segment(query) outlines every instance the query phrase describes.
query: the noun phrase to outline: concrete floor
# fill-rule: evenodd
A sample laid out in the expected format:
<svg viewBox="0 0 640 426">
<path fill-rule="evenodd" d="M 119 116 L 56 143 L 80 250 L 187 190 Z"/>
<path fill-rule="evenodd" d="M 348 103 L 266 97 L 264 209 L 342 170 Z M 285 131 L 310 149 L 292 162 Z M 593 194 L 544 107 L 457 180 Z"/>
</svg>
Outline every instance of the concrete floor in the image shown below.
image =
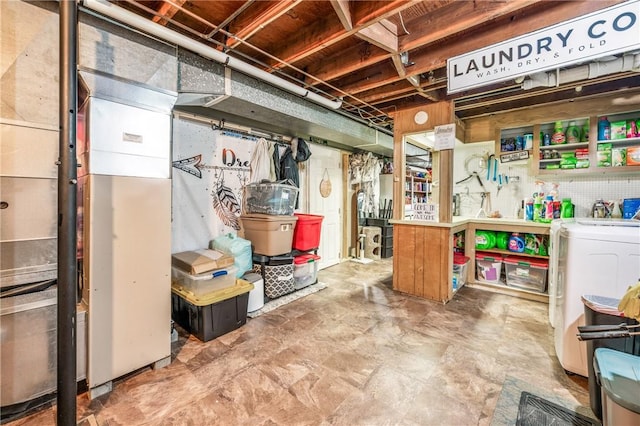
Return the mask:
<svg viewBox="0 0 640 426">
<path fill-rule="evenodd" d="M 590 414 L 587 380 L 580 376 L 567 376 L 555 357 L 552 329 L 547 322 L 547 305 L 465 287 L 446 305 L 403 295 L 391 289 L 391 258 L 366 265 L 348 262 L 320 271 L 319 278 L 327 288 L 248 321 L 244 327 L 207 343 L 203 343 L 181 331 L 179 340 L 172 345 L 172 364 L 161 370 L 145 369 L 115 382 L 111 393 L 90 401 L 85 394 L 78 396 L 78 419 L 90 417 L 91 423 L 101 425 L 232 425 L 236 424 L 267 425 L 333 424 L 350 425 L 485 425 L 514 424 L 520 391 L 533 389 L 579 412 Z M 16 421 L 9 425 L 55 425 L 55 407 L 48 407 Z"/>
</svg>

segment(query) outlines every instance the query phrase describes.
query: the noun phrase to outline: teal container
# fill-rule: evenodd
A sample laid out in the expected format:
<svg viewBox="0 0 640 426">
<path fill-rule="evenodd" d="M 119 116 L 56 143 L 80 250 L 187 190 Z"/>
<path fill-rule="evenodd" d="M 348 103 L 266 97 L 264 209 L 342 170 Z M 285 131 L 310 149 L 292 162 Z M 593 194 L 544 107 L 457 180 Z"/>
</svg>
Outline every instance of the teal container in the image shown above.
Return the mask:
<svg viewBox="0 0 640 426">
<path fill-rule="evenodd" d="M 495 231 L 483 230 L 476 230 L 476 249 L 480 249 L 482 250 L 495 248 L 496 244 L 496 235 Z"/>
</svg>

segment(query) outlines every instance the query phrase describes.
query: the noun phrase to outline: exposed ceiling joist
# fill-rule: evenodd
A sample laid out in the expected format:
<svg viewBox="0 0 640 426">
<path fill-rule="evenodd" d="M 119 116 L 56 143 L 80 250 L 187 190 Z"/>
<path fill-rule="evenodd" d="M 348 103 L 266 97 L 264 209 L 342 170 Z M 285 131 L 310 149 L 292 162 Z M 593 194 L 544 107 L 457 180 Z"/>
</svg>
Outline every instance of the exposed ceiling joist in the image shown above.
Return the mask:
<svg viewBox="0 0 640 426">
<path fill-rule="evenodd" d="M 329 0 L 336 13 L 343 27 L 348 31 L 353 28 L 349 6 L 350 0 Z"/>
<path fill-rule="evenodd" d="M 152 21 L 161 25 L 166 25 L 168 19 L 172 19 L 179 10 L 179 6 L 180 8 L 187 0 L 173 0 L 177 7 L 170 3 L 166 2 L 163 3 L 158 11 L 159 16 L 153 16 Z"/>
<path fill-rule="evenodd" d="M 288 12 L 303 0 L 288 0 L 284 1 L 271 2 L 271 5 L 259 15 L 254 17 L 241 28 L 234 31 L 236 38 L 230 38 L 227 42 L 227 47 L 231 49 L 237 46 L 240 42 L 239 40 L 247 41 L 258 32 L 262 30 L 272 22 Z"/>
</svg>

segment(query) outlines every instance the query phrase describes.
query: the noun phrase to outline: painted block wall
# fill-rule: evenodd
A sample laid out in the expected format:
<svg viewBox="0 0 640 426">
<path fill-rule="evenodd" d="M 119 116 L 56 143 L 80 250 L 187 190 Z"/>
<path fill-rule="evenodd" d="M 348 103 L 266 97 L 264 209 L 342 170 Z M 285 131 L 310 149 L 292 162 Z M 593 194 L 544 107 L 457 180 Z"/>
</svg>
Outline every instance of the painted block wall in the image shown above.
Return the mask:
<svg viewBox="0 0 640 426">
<path fill-rule="evenodd" d="M 491 192 L 491 203 L 494 210 L 499 210 L 503 217 L 515 217 L 515 209 L 524 197 L 530 197 L 536 190 L 536 181 L 541 180 L 549 183 L 554 182 L 559 185 L 559 198 L 571 198 L 575 206 L 575 217 L 589 217 L 593 202 L 597 199 L 610 200 L 619 200 L 625 198 L 635 198 L 640 197 L 640 168 L 638 174 L 630 174 L 623 176 L 544 176 L 540 178 L 530 175 L 528 165 L 516 165 L 500 164 L 497 172 L 509 175 L 512 183 L 503 186 L 498 194 L 497 185 L 492 179 L 487 183 L 486 170 L 479 172 L 487 190 Z M 458 144 L 454 151 L 454 182 L 464 179 L 468 175 L 465 169 L 465 163 L 473 154 L 482 155 L 494 152 L 494 141 L 469 144 Z M 454 186 L 454 193 L 462 194 L 461 212 L 462 216 L 473 216 L 479 211 L 481 199 L 479 194 L 482 190 L 476 179 Z M 478 166 L 473 160 L 469 160 L 467 168 L 471 169 Z M 517 183 L 513 183 L 513 176 L 521 180 Z"/>
</svg>

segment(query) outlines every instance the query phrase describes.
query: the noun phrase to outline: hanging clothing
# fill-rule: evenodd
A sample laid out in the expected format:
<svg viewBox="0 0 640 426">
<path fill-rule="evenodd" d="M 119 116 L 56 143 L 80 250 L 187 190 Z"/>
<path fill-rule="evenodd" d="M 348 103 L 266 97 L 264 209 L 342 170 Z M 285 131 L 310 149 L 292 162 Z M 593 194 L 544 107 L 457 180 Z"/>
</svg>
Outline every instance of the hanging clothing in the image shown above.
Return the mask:
<svg viewBox="0 0 640 426">
<path fill-rule="evenodd" d="M 274 148 L 272 156 L 272 162 L 274 170 L 274 177 L 273 181 L 280 180 L 281 178 L 281 170 L 280 149 L 280 145 L 278 144 L 274 144 Z"/>
<path fill-rule="evenodd" d="M 295 187 L 299 187 L 299 179 L 298 166 L 293 156 L 291 149 L 288 146 L 280 160 L 280 174 L 279 179 L 284 180 L 289 179 Z"/>
<path fill-rule="evenodd" d="M 269 146 L 269 161 L 270 165 L 269 178 L 270 181 L 275 181 L 278 179 L 278 175 L 276 171 L 276 166 L 274 160 L 274 154 L 277 150 L 278 149 L 276 144 L 270 141 Z M 279 166 L 278 164 L 278 168 L 279 170 Z"/>
<path fill-rule="evenodd" d="M 257 141 L 250 160 L 250 175 L 249 182 L 258 182 L 270 178 L 271 158 L 269 154 L 269 143 L 263 138 L 261 138 Z"/>
<path fill-rule="evenodd" d="M 292 151 L 296 153 L 295 160 L 298 162 L 303 162 L 307 160 L 311 156 L 311 152 L 309 148 L 307 143 L 302 138 L 298 138 L 294 149 L 294 146 L 292 142 Z"/>
</svg>

